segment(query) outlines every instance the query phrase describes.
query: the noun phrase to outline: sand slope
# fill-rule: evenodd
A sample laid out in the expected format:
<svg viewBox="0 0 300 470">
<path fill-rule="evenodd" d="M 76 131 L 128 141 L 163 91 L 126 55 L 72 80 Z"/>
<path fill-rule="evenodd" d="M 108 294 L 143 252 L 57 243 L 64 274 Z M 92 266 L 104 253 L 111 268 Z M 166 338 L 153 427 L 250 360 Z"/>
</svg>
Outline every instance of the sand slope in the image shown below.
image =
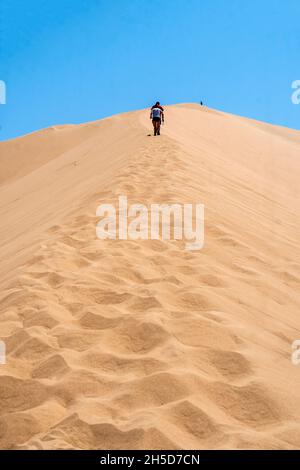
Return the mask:
<svg viewBox="0 0 300 470">
<path fill-rule="evenodd" d="M 229 115 L 194 105 L 180 105 L 167 108 L 166 125 L 160 138 L 149 137 L 148 111 L 139 111 L 80 126 L 59 126 L 0 144 L 0 188 L 1 244 L 0 313 L 1 337 L 7 344 L 7 365 L 0 365 L 0 447 L 42 449 L 67 448 L 148 448 L 244 448 L 295 448 L 300 446 L 299 419 L 300 367 L 291 364 L 291 343 L 300 337 L 299 176 L 300 133 Z M 126 194 L 132 203 L 204 203 L 206 207 L 206 245 L 201 252 L 186 252 L 181 241 L 102 241 L 95 238 L 96 208 L 101 202 L 116 202 L 119 194 Z"/>
</svg>

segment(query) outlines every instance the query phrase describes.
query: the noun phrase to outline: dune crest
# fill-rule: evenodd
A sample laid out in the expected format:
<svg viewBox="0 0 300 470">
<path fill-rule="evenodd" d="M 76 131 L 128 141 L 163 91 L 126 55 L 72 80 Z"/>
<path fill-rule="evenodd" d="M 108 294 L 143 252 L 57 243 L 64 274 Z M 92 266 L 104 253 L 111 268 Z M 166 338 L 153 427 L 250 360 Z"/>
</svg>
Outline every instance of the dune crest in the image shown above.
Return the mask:
<svg viewBox="0 0 300 470">
<path fill-rule="evenodd" d="M 84 449 L 213 449 L 239 448 L 292 449 L 300 446 L 299 421 L 300 366 L 292 365 L 292 342 L 300 338 L 299 175 L 300 133 L 230 115 L 194 105 L 167 106 L 164 133 L 158 138 L 148 137 L 150 123 L 147 111 L 138 111 L 79 126 L 58 126 L 0 144 L 1 258 L 0 296 L 1 336 L 7 347 L 6 365 L 0 365 L 0 448 L 33 449 L 79 448 Z M 96 208 L 101 203 L 117 203 L 118 195 L 126 195 L 130 203 L 203 203 L 206 209 L 204 250 L 188 253 L 181 241 L 141 240 L 100 240 L 96 238 Z"/>
</svg>

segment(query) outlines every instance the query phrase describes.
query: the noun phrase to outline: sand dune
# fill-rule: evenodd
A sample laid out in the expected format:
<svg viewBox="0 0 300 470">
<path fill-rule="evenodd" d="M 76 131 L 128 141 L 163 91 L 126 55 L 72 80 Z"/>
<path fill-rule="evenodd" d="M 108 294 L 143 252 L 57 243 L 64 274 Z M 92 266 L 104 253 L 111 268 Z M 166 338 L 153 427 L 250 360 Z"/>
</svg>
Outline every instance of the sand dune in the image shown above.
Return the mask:
<svg viewBox="0 0 300 470">
<path fill-rule="evenodd" d="M 226 114 L 194 105 L 168 106 L 163 134 L 160 138 L 149 137 L 150 125 L 147 111 L 138 111 L 79 126 L 58 126 L 1 144 L 0 170 L 1 260 L 0 294 L 1 336 L 7 347 L 7 364 L 0 366 L 0 447 L 20 449 L 80 448 L 85 449 L 159 449 L 296 448 L 300 446 L 299 420 L 300 367 L 291 363 L 292 342 L 300 338 L 299 176 L 300 133 Z M 96 208 L 100 203 L 115 202 L 120 194 L 126 195 L 131 203 L 204 203 L 206 209 L 204 250 L 187 252 L 182 241 L 145 240 L 141 241 L 100 240 L 96 238 Z"/>
</svg>

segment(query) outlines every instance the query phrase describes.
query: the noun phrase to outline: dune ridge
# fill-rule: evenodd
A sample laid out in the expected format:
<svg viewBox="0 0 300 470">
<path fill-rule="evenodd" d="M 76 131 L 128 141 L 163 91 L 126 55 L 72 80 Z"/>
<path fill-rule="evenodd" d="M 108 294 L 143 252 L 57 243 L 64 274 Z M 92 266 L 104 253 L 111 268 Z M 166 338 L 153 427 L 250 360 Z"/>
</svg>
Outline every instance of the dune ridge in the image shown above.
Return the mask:
<svg viewBox="0 0 300 470">
<path fill-rule="evenodd" d="M 7 345 L 7 364 L 0 366 L 0 448 L 31 449 L 79 448 L 84 449 L 207 449 L 296 448 L 300 446 L 299 407 L 300 368 L 291 363 L 291 343 L 300 337 L 299 186 L 299 167 L 300 133 L 193 105 L 167 106 L 165 126 L 161 138 L 148 137 L 150 124 L 147 111 L 142 110 L 79 126 L 58 126 L 0 144 L 1 258 L 0 298 L 1 338 Z M 126 195 L 131 203 L 204 203 L 206 208 L 204 250 L 197 252 L 186 252 L 182 241 L 145 240 L 141 241 L 100 240 L 96 238 L 96 208 L 101 203 L 116 203 L 120 194 Z"/>
</svg>

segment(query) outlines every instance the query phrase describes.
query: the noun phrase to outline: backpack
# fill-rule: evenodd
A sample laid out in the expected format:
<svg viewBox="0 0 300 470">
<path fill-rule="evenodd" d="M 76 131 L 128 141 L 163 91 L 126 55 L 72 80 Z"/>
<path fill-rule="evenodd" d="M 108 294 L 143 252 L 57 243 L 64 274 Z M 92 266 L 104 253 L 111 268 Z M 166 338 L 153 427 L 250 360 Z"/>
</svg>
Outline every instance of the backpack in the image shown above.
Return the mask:
<svg viewBox="0 0 300 470">
<path fill-rule="evenodd" d="M 155 118 L 160 118 L 161 116 L 161 110 L 158 108 L 153 108 L 152 111 L 152 117 Z"/>
</svg>

